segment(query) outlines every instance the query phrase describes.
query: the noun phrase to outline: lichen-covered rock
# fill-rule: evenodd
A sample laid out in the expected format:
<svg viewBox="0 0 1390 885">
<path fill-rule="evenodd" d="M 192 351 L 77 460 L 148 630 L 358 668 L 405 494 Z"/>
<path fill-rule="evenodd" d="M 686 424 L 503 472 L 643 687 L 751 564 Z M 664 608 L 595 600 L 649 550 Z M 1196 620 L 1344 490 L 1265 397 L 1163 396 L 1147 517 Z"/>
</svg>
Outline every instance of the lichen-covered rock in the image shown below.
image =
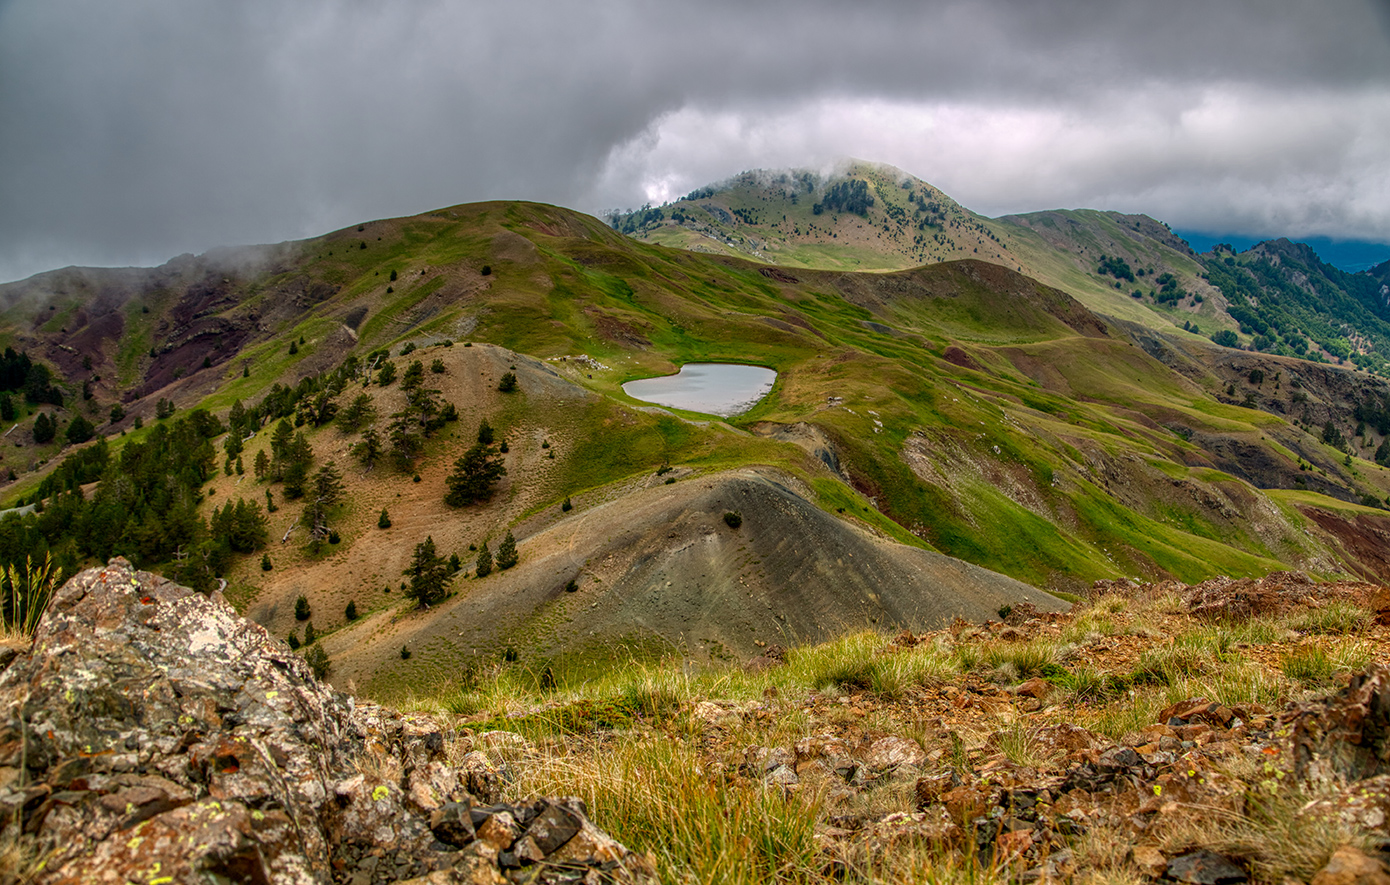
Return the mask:
<svg viewBox="0 0 1390 885">
<path fill-rule="evenodd" d="M 205 597 L 117 559 L 72 578 L 56 595 L 27 653 L 21 653 L 0 673 L 0 822 L 47 855 L 35 880 L 41 883 L 150 882 L 378 883 L 417 877 L 436 881 L 505 881 L 505 866 L 535 872 L 537 883 L 569 878 L 582 867 L 608 880 L 641 881 L 651 876 L 651 864 L 601 834 L 588 836 L 596 851 L 569 844 L 576 834 L 598 833 L 575 803 L 479 807 L 473 788 L 495 794 L 499 780 L 484 757 L 461 769 L 447 764 L 446 745 L 453 736 L 430 716 L 405 716 L 375 705 L 361 705 L 317 681 L 306 663 L 261 627 L 242 618 L 218 596 Z M 521 851 L 468 850 L 474 833 L 505 831 Z"/>
</svg>

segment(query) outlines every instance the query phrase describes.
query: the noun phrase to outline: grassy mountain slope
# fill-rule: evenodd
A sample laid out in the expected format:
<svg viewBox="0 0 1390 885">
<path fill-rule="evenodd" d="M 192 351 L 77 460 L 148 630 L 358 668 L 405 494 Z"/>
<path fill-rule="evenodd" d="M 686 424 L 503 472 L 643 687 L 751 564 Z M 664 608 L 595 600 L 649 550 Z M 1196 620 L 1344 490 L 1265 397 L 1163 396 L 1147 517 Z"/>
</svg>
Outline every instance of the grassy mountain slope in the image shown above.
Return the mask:
<svg viewBox="0 0 1390 885">
<path fill-rule="evenodd" d="M 1102 256 L 1120 257 L 1155 274 L 1173 273 L 1189 291 L 1209 292 L 1191 249 L 1162 224 L 1145 216 L 1088 210 L 1044 212 L 990 219 L 970 211 L 936 188 L 894 167 L 857 161 L 829 178 L 806 171 L 744 173 L 724 183 L 701 189 L 666 206 L 612 217 L 613 226 L 639 239 L 714 254 L 741 255 L 759 261 L 791 267 L 889 272 L 949 260 L 977 259 L 1006 266 L 1073 294 L 1091 309 L 1109 316 L 1169 327 L 1169 318 L 1153 315 L 1149 303 L 1132 299 L 1133 286 L 1116 290 L 1116 279 L 1096 270 Z M 854 184 L 858 200 L 835 201 L 832 190 Z"/>
<path fill-rule="evenodd" d="M 594 636 L 613 649 L 746 655 L 759 642 L 822 638 L 846 627 L 936 621 L 952 613 L 977 615 L 1021 587 L 976 575 L 974 601 L 927 551 L 949 555 L 1033 585 L 1066 591 L 1103 577 L 1254 575 L 1291 565 L 1329 574 L 1375 567 L 1356 537 L 1382 531 L 1385 517 L 1370 507 L 1390 494 L 1390 470 L 1354 458 L 1268 411 L 1224 401 L 1228 376 L 1180 350 L 1196 336 L 1166 337 L 1099 316 L 1073 296 L 992 262 L 967 260 L 874 275 L 779 267 L 636 242 L 594 219 L 552 206 L 490 202 L 366 224 L 295 244 L 181 260 L 150 271 L 60 271 L 1 288 L 8 342 L 50 362 L 72 394 L 59 418 L 84 410 L 99 418 L 119 399 L 127 416 L 103 427 L 115 449 L 148 435 L 158 400 L 222 410 L 385 347 L 396 363 L 441 361 L 426 381 L 461 413 L 406 471 L 360 469 L 347 455 L 358 434 L 304 425 L 317 464 L 337 460 L 351 492 L 330 518 L 341 543 L 315 548 L 295 526 L 304 508 L 248 473 L 215 476 L 200 507 L 274 494 L 269 572 L 244 556 L 228 572 L 231 595 L 279 635 L 298 629 L 292 601 L 305 594 L 345 676 L 398 686 L 402 673 L 433 679 L 507 643 L 558 667 Z M 624 395 L 621 382 L 701 359 L 759 362 L 780 372 L 771 396 L 732 422 L 649 407 Z M 469 564 L 468 544 L 495 543 L 510 528 L 519 540 L 523 565 L 493 578 L 454 578 L 455 597 L 428 613 L 404 612 L 400 576 L 425 535 Z M 507 477 L 489 503 L 456 510 L 442 503 L 446 476 L 484 417 L 508 440 Z M 8 500 L 31 495 L 56 447 L 25 443 L 31 408 L 10 458 L 29 459 Z M 399 387 L 356 378 L 337 394 L 340 405 L 366 391 L 384 424 L 406 401 Z M 744 487 L 758 492 L 737 541 L 715 517 Z M 1329 399 L 1359 396 L 1365 378 L 1323 367 L 1346 385 L 1324 384 Z M 600 506 L 609 533 L 568 529 Z M 863 601 L 872 585 L 907 585 L 912 592 Z M 245 443 L 246 465 L 270 443 L 264 431 Z M 519 394 L 497 392 L 505 371 L 519 375 Z M 349 600 L 367 617 L 349 626 L 342 612 Z M 874 562 L 863 585 L 840 576 Z M 375 528 L 381 508 L 390 509 L 392 528 Z M 617 540 L 625 526 L 643 529 L 631 542 Z"/>
<path fill-rule="evenodd" d="M 615 227 L 641 240 L 718 254 L 736 254 L 788 267 L 890 271 L 928 263 L 973 258 L 1004 265 L 1070 293 L 1097 313 L 1173 334 L 1190 331 L 1206 338 L 1229 330 L 1237 343 L 1267 352 L 1330 361 L 1353 359 L 1359 367 L 1385 370 L 1390 353 L 1390 309 L 1376 270 L 1352 275 L 1321 262 L 1308 247 L 1279 240 L 1262 243 L 1237 256 L 1228 246 L 1201 256 L 1164 224 L 1146 216 L 1094 210 L 1056 210 L 987 218 L 971 212 L 934 187 L 894 167 L 857 162 L 828 177 L 804 171 L 745 173 L 657 209 L 648 208 L 609 219 Z M 847 209 L 831 197 L 836 189 L 852 185 L 860 198 Z"/>
</svg>

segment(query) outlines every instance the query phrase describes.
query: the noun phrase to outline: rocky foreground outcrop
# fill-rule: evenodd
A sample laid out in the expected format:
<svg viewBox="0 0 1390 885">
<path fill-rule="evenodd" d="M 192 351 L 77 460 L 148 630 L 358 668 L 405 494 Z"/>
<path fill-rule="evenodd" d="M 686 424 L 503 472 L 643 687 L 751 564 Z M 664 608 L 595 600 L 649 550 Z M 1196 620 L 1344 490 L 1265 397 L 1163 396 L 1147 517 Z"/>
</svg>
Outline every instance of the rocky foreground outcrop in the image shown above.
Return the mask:
<svg viewBox="0 0 1390 885">
<path fill-rule="evenodd" d="M 473 751 L 430 719 L 357 703 L 316 680 L 306 662 L 218 597 L 208 598 L 117 559 L 72 578 L 56 595 L 28 651 L 11 658 L 0 677 L 0 818 L 29 854 L 13 852 L 40 883 L 268 883 L 497 882 L 644 882 L 654 877 L 650 858 L 635 855 L 594 827 L 579 799 L 537 799 L 521 805 L 497 805 L 501 772 L 480 741 Z M 25 873 L 0 864 L 0 879 Z"/>
</svg>

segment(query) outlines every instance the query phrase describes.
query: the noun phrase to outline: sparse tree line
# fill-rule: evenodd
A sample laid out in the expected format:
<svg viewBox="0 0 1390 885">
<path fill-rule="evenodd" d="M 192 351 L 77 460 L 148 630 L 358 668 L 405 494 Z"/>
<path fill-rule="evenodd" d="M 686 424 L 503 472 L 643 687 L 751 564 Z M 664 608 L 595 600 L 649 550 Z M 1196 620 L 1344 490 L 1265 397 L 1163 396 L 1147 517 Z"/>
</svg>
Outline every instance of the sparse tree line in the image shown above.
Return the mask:
<svg viewBox="0 0 1390 885">
<path fill-rule="evenodd" d="M 449 582 L 463 570 L 457 554 L 446 558 L 438 551 L 431 535 L 424 541 L 416 545 L 411 564 L 402 574 L 410 579 L 405 589 L 405 596 L 423 607 L 439 603 L 449 596 Z M 495 570 L 507 570 L 519 563 L 519 553 L 513 533 L 509 529 L 493 554 L 485 540 L 478 550 L 474 565 L 474 576 L 479 579 L 487 577 Z"/>
</svg>

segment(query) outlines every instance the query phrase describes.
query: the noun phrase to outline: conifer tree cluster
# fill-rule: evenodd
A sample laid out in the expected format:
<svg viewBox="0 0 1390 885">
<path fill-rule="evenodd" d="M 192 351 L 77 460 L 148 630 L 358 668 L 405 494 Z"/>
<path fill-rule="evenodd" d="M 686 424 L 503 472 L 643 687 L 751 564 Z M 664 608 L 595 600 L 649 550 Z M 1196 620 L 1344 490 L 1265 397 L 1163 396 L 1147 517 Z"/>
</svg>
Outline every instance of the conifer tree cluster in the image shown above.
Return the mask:
<svg viewBox="0 0 1390 885">
<path fill-rule="evenodd" d="M 104 561 L 119 553 L 143 568 L 172 562 L 171 577 L 199 589 L 211 586 L 217 573 L 225 569 L 233 551 L 229 537 L 218 537 L 197 512 L 202 487 L 215 469 L 215 452 L 211 440 L 223 432 L 222 423 L 205 411 L 197 410 L 179 421 L 155 425 L 143 440 L 127 442 L 118 456 L 113 456 L 104 440 L 66 458 L 38 488 L 33 499 L 44 504 L 43 513 L 9 514 L 0 519 L 0 564 L 23 562 L 24 557 L 52 551 L 66 573 L 75 572 L 83 560 Z M 236 504 L 214 512 L 218 520 L 236 519 Z M 84 496 L 81 486 L 101 480 L 90 500 Z M 247 518 L 247 507 L 242 508 L 243 524 Z"/>
<path fill-rule="evenodd" d="M 387 426 L 387 437 L 390 445 L 389 454 L 396 467 L 403 471 L 410 470 L 422 452 L 425 440 L 432 436 L 447 423 L 458 418 L 454 405 L 441 401 L 440 390 L 424 387 L 424 366 L 420 360 L 414 360 L 407 368 L 401 378 L 401 388 L 406 394 L 406 408 L 392 415 Z"/>
</svg>

